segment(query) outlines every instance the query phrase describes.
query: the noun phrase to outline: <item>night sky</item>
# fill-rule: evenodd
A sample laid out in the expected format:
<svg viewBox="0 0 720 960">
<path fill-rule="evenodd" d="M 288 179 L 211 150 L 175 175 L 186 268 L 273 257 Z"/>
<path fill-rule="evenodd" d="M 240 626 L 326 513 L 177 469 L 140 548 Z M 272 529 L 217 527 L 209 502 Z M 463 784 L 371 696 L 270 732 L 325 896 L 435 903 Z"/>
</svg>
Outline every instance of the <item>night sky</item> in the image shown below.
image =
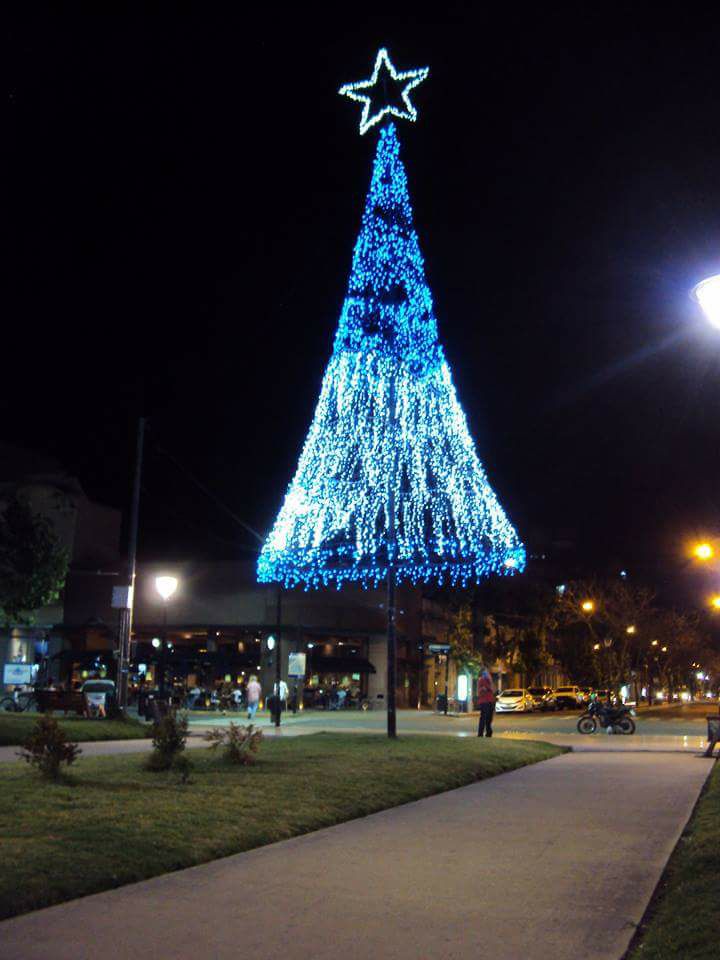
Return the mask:
<svg viewBox="0 0 720 960">
<path fill-rule="evenodd" d="M 377 48 L 386 44 L 398 70 L 430 65 L 430 78 L 413 92 L 420 122 L 399 124 L 415 217 L 443 343 L 488 476 L 524 539 L 541 547 L 552 531 L 572 530 L 583 557 L 631 568 L 653 555 L 672 557 L 684 535 L 720 529 L 720 337 L 700 319 L 687 289 L 710 272 L 720 272 L 720 35 L 717 18 L 643 16 L 604 7 L 572 18 L 540 8 L 531 14 L 481 12 L 449 3 L 443 16 L 395 15 L 392 6 L 348 5 L 349 14 L 288 14 L 271 6 L 264 17 L 206 4 L 142 13 L 40 15 L 5 23 L 3 137 L 7 282 L 3 282 L 3 315 L 10 338 L 3 365 L 5 408 L 0 440 L 53 454 L 78 476 L 90 496 L 125 509 L 129 499 L 135 422 L 141 410 L 150 417 L 141 532 L 141 556 L 241 556 L 251 539 L 178 468 L 179 463 L 260 532 L 274 520 L 309 425 L 344 296 L 377 135 L 358 136 L 360 106 L 336 95 L 340 84 L 369 77 Z"/>
</svg>

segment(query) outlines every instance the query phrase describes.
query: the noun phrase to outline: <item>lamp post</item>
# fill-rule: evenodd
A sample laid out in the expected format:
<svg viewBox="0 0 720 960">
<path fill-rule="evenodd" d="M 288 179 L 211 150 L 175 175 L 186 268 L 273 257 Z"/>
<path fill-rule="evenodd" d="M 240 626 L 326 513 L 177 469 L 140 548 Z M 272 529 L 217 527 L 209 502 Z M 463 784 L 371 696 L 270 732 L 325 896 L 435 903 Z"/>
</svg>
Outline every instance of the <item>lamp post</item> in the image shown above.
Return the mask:
<svg viewBox="0 0 720 960">
<path fill-rule="evenodd" d="M 178 585 L 178 579 L 172 576 L 163 575 L 155 578 L 155 586 L 158 593 L 163 601 L 163 628 L 162 632 L 160 650 L 158 670 L 159 674 L 158 691 L 160 700 L 165 699 L 165 658 L 167 646 L 167 605 L 168 601 L 174 594 Z"/>
<path fill-rule="evenodd" d="M 611 696 L 613 692 L 612 687 L 611 652 L 611 650 L 613 643 L 613 638 L 611 635 L 607 635 L 602 641 L 606 651 L 606 662 L 607 684 L 606 692 L 608 705 L 611 703 Z"/>
</svg>

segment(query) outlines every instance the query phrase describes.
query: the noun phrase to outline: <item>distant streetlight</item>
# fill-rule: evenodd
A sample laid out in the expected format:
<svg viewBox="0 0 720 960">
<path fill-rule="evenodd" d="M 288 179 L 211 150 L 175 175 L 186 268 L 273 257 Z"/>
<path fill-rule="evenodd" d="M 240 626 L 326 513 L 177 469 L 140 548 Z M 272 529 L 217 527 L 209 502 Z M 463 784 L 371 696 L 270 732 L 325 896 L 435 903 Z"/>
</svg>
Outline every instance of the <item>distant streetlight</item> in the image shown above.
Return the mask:
<svg viewBox="0 0 720 960">
<path fill-rule="evenodd" d="M 589 613 L 593 612 L 595 605 L 593 601 L 588 599 L 582 602 L 581 608 L 585 613 Z"/>
<path fill-rule="evenodd" d="M 720 275 L 714 275 L 703 280 L 695 286 L 691 292 L 691 297 L 699 304 L 709 323 L 715 327 L 720 328 Z"/>
<path fill-rule="evenodd" d="M 632 635 L 636 633 L 636 627 L 633 625 L 629 625 L 626 629 L 626 633 Z"/>
<path fill-rule="evenodd" d="M 651 646 L 655 647 L 658 646 L 659 641 L 656 639 L 651 642 Z"/>
<path fill-rule="evenodd" d="M 696 558 L 702 561 L 710 560 L 714 554 L 713 547 L 708 542 L 697 543 L 693 550 L 693 553 Z"/>
<path fill-rule="evenodd" d="M 713 608 L 720 611 L 720 595 L 715 595 L 710 599 L 710 603 Z"/>
<path fill-rule="evenodd" d="M 159 673 L 158 692 L 160 699 L 164 699 L 165 693 L 165 653 L 167 645 L 167 605 L 168 601 L 176 591 L 178 586 L 178 578 L 171 576 L 159 576 L 155 578 L 155 586 L 158 593 L 163 601 L 163 629 L 161 639 L 160 637 Z"/>
</svg>

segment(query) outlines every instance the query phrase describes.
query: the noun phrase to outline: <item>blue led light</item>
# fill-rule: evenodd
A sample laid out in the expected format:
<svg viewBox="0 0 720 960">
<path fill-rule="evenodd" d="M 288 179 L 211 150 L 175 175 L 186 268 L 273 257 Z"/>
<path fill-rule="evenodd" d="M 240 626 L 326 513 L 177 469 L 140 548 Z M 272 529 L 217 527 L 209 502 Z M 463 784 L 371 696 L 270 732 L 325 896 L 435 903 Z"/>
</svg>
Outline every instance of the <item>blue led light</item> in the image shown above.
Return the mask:
<svg viewBox="0 0 720 960">
<path fill-rule="evenodd" d="M 474 447 L 437 334 L 437 324 L 412 215 L 396 129 L 391 122 L 381 129 L 371 182 L 332 355 L 325 372 L 318 404 L 295 474 L 273 528 L 262 549 L 258 563 L 258 580 L 310 587 L 354 581 L 374 587 L 386 578 L 390 550 L 398 580 L 464 583 L 493 573 L 512 574 L 525 568 L 525 550 L 489 484 Z M 394 507 L 394 524 L 387 523 L 391 503 Z"/>
</svg>

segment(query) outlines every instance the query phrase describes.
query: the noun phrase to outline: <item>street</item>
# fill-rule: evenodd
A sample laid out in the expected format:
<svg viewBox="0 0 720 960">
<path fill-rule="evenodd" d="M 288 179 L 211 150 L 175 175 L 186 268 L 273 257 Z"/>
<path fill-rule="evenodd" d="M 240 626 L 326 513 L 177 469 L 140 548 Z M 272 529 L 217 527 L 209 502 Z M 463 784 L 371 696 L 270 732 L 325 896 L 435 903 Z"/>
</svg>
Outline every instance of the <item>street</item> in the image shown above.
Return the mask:
<svg viewBox="0 0 720 960">
<path fill-rule="evenodd" d="M 531 738 L 574 735 L 578 740 L 588 740 L 594 737 L 583 737 L 577 733 L 576 726 L 580 711 L 562 711 L 557 712 L 522 714 L 496 713 L 493 722 L 494 731 L 497 736 L 519 735 Z M 385 731 L 386 714 L 382 711 L 339 710 L 335 711 L 307 710 L 294 715 L 283 713 L 281 728 L 311 727 L 315 730 L 348 731 Z M 636 719 L 638 736 L 704 737 L 706 730 L 705 715 L 716 712 L 717 704 L 709 704 L 685 709 L 680 717 L 670 707 L 665 711 L 654 709 L 649 716 L 642 709 Z M 432 733 L 463 736 L 477 733 L 478 714 L 444 716 L 427 710 L 406 710 L 398 710 L 398 733 Z M 191 716 L 191 727 L 224 725 L 230 721 L 246 723 L 245 713 L 232 714 L 196 713 Z M 269 715 L 265 712 L 257 714 L 256 721 L 264 731 L 272 725 Z"/>
</svg>

